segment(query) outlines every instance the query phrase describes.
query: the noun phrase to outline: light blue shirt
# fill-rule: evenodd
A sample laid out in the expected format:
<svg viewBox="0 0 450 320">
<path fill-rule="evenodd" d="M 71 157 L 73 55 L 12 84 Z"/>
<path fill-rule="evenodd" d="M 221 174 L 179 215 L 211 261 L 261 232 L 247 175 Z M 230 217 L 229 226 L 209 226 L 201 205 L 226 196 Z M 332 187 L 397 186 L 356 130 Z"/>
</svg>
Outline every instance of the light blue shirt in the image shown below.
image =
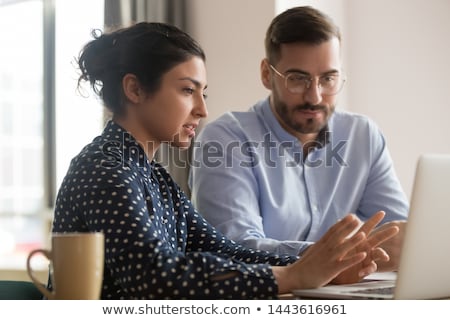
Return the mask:
<svg viewBox="0 0 450 320">
<path fill-rule="evenodd" d="M 384 222 L 407 219 L 408 201 L 397 178 L 384 137 L 375 123 L 365 116 L 336 110 L 328 122 L 328 141 L 323 147 L 313 149 L 303 161 L 301 142 L 280 126 L 269 105 L 269 100 L 265 99 L 254 106 L 247 112 L 229 112 L 204 127 L 194 144 L 193 161 L 189 180 L 194 204 L 199 212 L 222 232 L 234 240 L 252 248 L 267 250 L 277 253 L 299 254 L 309 244 L 317 240 L 339 219 L 350 213 L 356 213 L 361 220 L 366 220 L 377 211 L 383 210 L 387 213 Z"/>
</svg>

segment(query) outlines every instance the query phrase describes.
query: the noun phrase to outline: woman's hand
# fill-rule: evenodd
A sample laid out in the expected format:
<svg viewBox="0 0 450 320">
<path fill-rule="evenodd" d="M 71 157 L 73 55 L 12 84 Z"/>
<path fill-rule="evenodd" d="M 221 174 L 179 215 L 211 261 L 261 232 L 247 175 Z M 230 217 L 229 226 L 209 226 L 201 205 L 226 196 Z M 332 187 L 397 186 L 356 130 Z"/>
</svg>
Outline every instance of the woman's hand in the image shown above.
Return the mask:
<svg viewBox="0 0 450 320">
<path fill-rule="evenodd" d="M 367 236 L 384 217 L 384 212 L 380 211 L 360 227 L 361 221 L 353 214 L 348 215 L 330 228 L 321 239 L 312 245 L 296 263 L 285 267 L 272 267 L 274 275 L 278 283 L 280 293 L 287 293 L 294 289 L 320 287 L 327 284 L 333 280 L 338 283 L 357 282 L 367 274 L 376 270 L 376 260 L 390 259 L 386 253 L 376 246 L 398 233 L 398 228 L 394 227 L 384 229 L 379 232 L 375 232 L 368 237 Z"/>
<path fill-rule="evenodd" d="M 367 239 L 355 248 L 355 252 L 366 252 L 367 256 L 362 262 L 340 273 L 337 277 L 331 281 L 335 284 L 355 283 L 360 281 L 368 275 L 378 270 L 378 263 L 385 263 L 390 260 L 390 257 L 386 251 L 379 246 L 386 241 L 391 239 L 398 234 L 399 230 L 398 226 L 392 225 L 381 228 L 375 229 L 379 222 L 381 222 L 385 215 L 384 211 L 379 211 L 363 224 L 359 230 L 367 235 Z"/>
</svg>

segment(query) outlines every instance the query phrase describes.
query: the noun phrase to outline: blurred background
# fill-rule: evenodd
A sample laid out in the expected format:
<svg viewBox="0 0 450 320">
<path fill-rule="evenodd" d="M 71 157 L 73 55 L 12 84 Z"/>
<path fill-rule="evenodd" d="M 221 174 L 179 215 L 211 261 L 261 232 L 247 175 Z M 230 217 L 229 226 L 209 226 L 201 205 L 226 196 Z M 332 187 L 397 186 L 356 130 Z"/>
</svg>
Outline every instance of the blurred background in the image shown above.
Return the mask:
<svg viewBox="0 0 450 320">
<path fill-rule="evenodd" d="M 48 245 L 49 231 L 56 193 L 71 159 L 102 130 L 106 115 L 101 104 L 88 89 L 76 91 L 78 73 L 73 63 L 83 45 L 90 40 L 93 28 L 103 30 L 140 21 L 161 21 L 175 24 L 189 33 L 202 45 L 207 55 L 209 117 L 203 122 L 212 121 L 228 110 L 245 110 L 268 95 L 259 78 L 259 64 L 264 55 L 263 41 L 267 27 L 275 15 L 293 6 L 311 5 L 329 14 L 340 27 L 343 35 L 343 63 L 348 80 L 340 97 L 338 108 L 367 115 L 378 124 L 386 137 L 398 176 L 406 193 L 410 197 L 417 157 L 423 153 L 450 153 L 450 131 L 448 123 L 450 116 L 450 29 L 450 0 L 318 0 L 314 1 L 272 0 L 0 0 L 0 279 L 28 277 L 24 274 L 26 256 L 31 249 Z M 181 154 L 164 147 L 158 157 L 169 169 L 179 184 L 189 193 L 186 183 L 187 162 L 180 158 L 189 159 L 189 151 Z M 33 263 L 41 267 L 43 279 L 46 273 L 46 260 L 34 259 Z"/>
</svg>

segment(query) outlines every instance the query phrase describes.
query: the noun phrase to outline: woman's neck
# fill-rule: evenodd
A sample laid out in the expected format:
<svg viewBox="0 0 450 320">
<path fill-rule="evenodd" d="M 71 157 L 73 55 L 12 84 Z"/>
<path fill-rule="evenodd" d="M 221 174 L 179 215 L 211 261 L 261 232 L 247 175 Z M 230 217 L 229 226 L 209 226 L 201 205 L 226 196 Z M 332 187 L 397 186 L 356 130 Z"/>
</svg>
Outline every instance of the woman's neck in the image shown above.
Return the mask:
<svg viewBox="0 0 450 320">
<path fill-rule="evenodd" d="M 123 128 L 128 132 L 135 138 L 137 142 L 143 149 L 147 156 L 149 160 L 153 159 L 161 143 L 157 141 L 146 132 L 145 128 L 142 127 L 138 121 L 136 121 L 121 117 L 113 116 L 112 120 Z"/>
</svg>

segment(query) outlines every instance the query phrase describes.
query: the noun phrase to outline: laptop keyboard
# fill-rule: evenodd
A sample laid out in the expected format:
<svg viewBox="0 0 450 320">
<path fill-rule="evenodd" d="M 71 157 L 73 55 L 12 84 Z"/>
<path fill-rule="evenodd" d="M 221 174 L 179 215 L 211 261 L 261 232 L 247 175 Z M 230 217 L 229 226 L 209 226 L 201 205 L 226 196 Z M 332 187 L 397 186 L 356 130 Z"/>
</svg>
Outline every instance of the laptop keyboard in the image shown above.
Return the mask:
<svg viewBox="0 0 450 320">
<path fill-rule="evenodd" d="M 394 293 L 394 286 L 392 286 L 390 287 L 369 288 L 363 289 L 353 291 L 353 292 L 358 293 L 380 294 L 385 295 L 393 295 Z"/>
</svg>

